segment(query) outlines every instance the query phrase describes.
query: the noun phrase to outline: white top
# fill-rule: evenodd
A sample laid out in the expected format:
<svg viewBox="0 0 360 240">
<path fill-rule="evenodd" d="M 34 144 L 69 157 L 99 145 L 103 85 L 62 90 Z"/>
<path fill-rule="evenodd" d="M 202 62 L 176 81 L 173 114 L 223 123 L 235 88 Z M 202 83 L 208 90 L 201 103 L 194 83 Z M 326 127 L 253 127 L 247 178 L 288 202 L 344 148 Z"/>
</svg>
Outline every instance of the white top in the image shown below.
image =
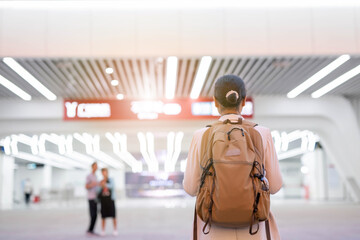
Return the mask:
<svg viewBox="0 0 360 240">
<path fill-rule="evenodd" d="M 24 186 L 24 193 L 29 194 L 33 193 L 31 192 L 33 191 L 31 182 L 28 180 L 26 180 Z"/>
<path fill-rule="evenodd" d="M 183 181 L 184 189 L 190 196 L 196 196 L 199 190 L 200 183 L 201 169 L 200 165 L 201 143 L 202 136 L 207 128 L 203 128 L 195 132 L 191 144 L 188 155 L 186 168 Z M 255 129 L 261 134 L 263 142 L 264 152 L 264 163 L 266 170 L 267 178 L 269 182 L 270 193 L 274 194 L 279 191 L 282 185 L 282 179 L 276 152 L 274 146 L 273 140 L 269 129 L 261 126 L 256 126 Z M 243 228 L 224 228 L 212 225 L 209 234 L 205 235 L 202 232 L 204 224 L 198 216 L 197 220 L 198 224 L 198 240 L 208 240 L 206 239 L 216 240 L 267 240 L 264 221 L 260 223 L 260 228 L 258 233 L 254 235 L 249 235 L 249 227 Z M 272 240 L 279 240 L 280 236 L 278 230 L 275 220 L 271 212 L 269 220 Z M 234 114 L 224 115 L 218 121 L 224 121 L 227 119 L 234 122 L 238 122 L 238 118 L 243 118 L 239 115 Z"/>
</svg>

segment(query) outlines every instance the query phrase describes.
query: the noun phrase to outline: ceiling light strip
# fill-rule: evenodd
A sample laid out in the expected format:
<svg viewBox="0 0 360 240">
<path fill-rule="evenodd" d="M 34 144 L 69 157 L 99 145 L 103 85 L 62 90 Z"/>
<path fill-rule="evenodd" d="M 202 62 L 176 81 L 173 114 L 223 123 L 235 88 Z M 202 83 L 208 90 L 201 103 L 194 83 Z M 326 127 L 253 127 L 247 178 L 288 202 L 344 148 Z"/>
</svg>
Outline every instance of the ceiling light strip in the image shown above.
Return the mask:
<svg viewBox="0 0 360 240">
<path fill-rule="evenodd" d="M 49 90 L 24 68 L 17 62 L 14 59 L 9 57 L 5 57 L 4 59 L 3 57 L 3 62 L 6 64 L 19 75 L 25 80 L 38 91 L 47 98 L 47 99 L 52 101 L 57 99 L 56 95 Z"/>
<path fill-rule="evenodd" d="M 124 141 L 126 141 L 126 136 L 125 134 L 123 135 L 118 134 L 120 133 L 115 133 L 114 135 L 108 132 L 105 135 L 108 140 L 110 141 L 113 146 L 113 153 L 116 155 L 123 161 L 128 165 L 134 170 L 135 166 L 137 163 L 136 159 L 129 153 L 128 155 L 127 153 L 126 146 L 123 147 Z M 122 148 L 120 152 L 120 144 Z M 131 155 L 131 157 L 128 156 Z M 125 145 L 126 145 L 126 142 L 125 143 Z"/>
<path fill-rule="evenodd" d="M 121 154 L 122 154 L 124 159 L 127 159 L 127 161 L 130 161 L 132 165 L 132 171 L 135 172 L 141 172 L 143 168 L 142 163 L 142 162 L 136 160 L 136 159 L 127 149 L 127 135 L 125 134 L 120 134 L 117 132 L 116 134 L 115 132 L 115 137 L 119 143 L 120 144 Z"/>
<path fill-rule="evenodd" d="M 209 70 L 212 59 L 210 56 L 203 56 L 201 60 L 194 82 L 191 92 L 190 97 L 193 99 L 197 99 L 199 96 L 205 81 L 207 74 Z"/>
<path fill-rule="evenodd" d="M 176 134 L 175 143 L 175 150 L 171 160 L 172 168 L 171 170 L 175 171 L 176 164 L 180 155 L 181 151 L 182 139 L 183 141 L 184 134 L 183 132 L 179 132 Z"/>
<path fill-rule="evenodd" d="M 315 74 L 298 86 L 288 93 L 287 96 L 289 98 L 294 98 L 306 90 L 325 77 L 336 69 L 350 59 L 350 55 L 342 55 L 328 65 Z"/>
<path fill-rule="evenodd" d="M 177 75 L 178 61 L 177 57 L 172 56 L 167 58 L 166 67 L 166 98 L 169 99 L 174 99 L 175 92 L 177 80 Z"/>
<path fill-rule="evenodd" d="M 358 65 L 358 66 L 347 72 L 334 80 L 323 87 L 312 93 L 311 96 L 314 98 L 318 98 L 324 95 L 342 84 L 346 82 L 357 75 L 360 74 L 360 65 Z"/>
<path fill-rule="evenodd" d="M 148 150 L 148 154 L 152 162 L 153 167 L 155 172 L 158 172 L 159 170 L 159 164 L 156 157 L 155 153 L 155 149 L 154 142 L 155 144 L 154 134 L 150 132 L 147 132 L 146 134 L 146 138 Z"/>
<path fill-rule="evenodd" d="M 113 158 L 107 154 L 101 151 L 98 152 L 93 154 L 92 156 L 96 158 L 105 164 L 110 166 L 116 169 L 124 169 L 124 167 L 122 163 Z"/>
<path fill-rule="evenodd" d="M 62 163 L 55 162 L 51 160 L 44 158 L 39 157 L 28 153 L 22 152 L 20 152 L 11 156 L 21 159 L 32 162 L 40 163 L 41 164 L 46 164 L 55 167 L 68 170 L 73 169 L 73 167 Z"/>
<path fill-rule="evenodd" d="M 140 146 L 140 151 L 148 167 L 149 172 L 157 172 L 158 170 L 158 166 L 154 163 L 150 157 L 148 152 L 147 149 L 147 143 L 145 134 L 143 132 L 139 132 L 137 135 L 139 140 Z"/>
<path fill-rule="evenodd" d="M 26 101 L 30 101 L 31 100 L 31 96 L 27 93 L 18 87 L 7 79 L 0 75 L 0 84 L 7 88 L 9 90 L 21 98 Z"/>
<path fill-rule="evenodd" d="M 171 170 L 172 163 L 171 161 L 173 157 L 174 151 L 175 133 L 171 131 L 171 132 L 168 133 L 167 138 L 167 153 L 166 160 L 164 164 L 165 171 L 167 172 L 171 172 L 172 168 Z"/>
</svg>

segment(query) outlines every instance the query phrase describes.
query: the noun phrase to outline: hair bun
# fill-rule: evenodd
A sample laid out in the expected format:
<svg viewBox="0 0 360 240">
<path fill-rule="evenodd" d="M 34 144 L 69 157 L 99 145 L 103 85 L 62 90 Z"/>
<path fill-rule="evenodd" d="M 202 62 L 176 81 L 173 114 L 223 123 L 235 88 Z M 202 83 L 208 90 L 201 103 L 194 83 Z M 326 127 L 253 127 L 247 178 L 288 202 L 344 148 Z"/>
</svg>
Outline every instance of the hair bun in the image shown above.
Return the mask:
<svg viewBox="0 0 360 240">
<path fill-rule="evenodd" d="M 227 102 L 229 102 L 231 104 L 236 104 L 239 98 L 239 96 L 238 92 L 234 91 L 235 90 L 231 90 L 226 94 L 226 98 Z"/>
</svg>

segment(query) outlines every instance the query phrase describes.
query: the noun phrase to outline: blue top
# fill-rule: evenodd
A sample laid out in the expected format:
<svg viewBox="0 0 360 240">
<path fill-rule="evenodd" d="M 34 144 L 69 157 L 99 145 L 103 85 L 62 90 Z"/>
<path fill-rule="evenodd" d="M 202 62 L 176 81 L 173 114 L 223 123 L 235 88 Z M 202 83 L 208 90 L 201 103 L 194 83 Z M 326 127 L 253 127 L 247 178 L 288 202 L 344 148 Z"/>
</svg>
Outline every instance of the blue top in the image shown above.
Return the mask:
<svg viewBox="0 0 360 240">
<path fill-rule="evenodd" d="M 111 191 L 111 199 L 115 201 L 116 199 L 115 186 L 115 182 L 112 178 L 108 178 L 108 183 L 106 184 L 107 188 Z M 99 194 L 101 190 L 102 192 L 102 188 L 100 186 L 98 192 L 99 190 Z"/>
</svg>

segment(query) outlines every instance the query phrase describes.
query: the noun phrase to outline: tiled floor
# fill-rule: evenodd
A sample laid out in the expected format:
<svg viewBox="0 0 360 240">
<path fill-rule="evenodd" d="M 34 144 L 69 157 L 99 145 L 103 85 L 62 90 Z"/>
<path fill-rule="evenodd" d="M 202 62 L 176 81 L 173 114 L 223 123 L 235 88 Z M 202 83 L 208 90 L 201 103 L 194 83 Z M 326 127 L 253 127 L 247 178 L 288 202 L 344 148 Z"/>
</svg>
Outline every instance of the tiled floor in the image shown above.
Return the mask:
<svg viewBox="0 0 360 240">
<path fill-rule="evenodd" d="M 360 239 L 360 205 L 349 203 L 317 203 L 286 201 L 273 201 L 272 210 L 277 219 L 282 238 L 286 240 L 334 240 L 342 239 L 351 240 Z M 108 236 L 102 238 L 109 239 L 142 240 L 175 240 L 190 239 L 192 229 L 193 211 L 193 199 L 172 199 L 168 200 L 130 200 L 117 202 L 118 225 L 119 237 L 111 237 L 112 226 L 111 221 L 108 222 Z M 53 203 L 53 204 L 32 206 L 28 209 L 21 207 L 11 210 L 0 210 L 0 240 L 48 240 L 73 239 L 75 240 L 90 239 L 84 235 L 88 221 L 87 209 L 84 203 L 66 205 Z M 97 231 L 100 227 L 100 221 L 97 221 Z"/>
</svg>

